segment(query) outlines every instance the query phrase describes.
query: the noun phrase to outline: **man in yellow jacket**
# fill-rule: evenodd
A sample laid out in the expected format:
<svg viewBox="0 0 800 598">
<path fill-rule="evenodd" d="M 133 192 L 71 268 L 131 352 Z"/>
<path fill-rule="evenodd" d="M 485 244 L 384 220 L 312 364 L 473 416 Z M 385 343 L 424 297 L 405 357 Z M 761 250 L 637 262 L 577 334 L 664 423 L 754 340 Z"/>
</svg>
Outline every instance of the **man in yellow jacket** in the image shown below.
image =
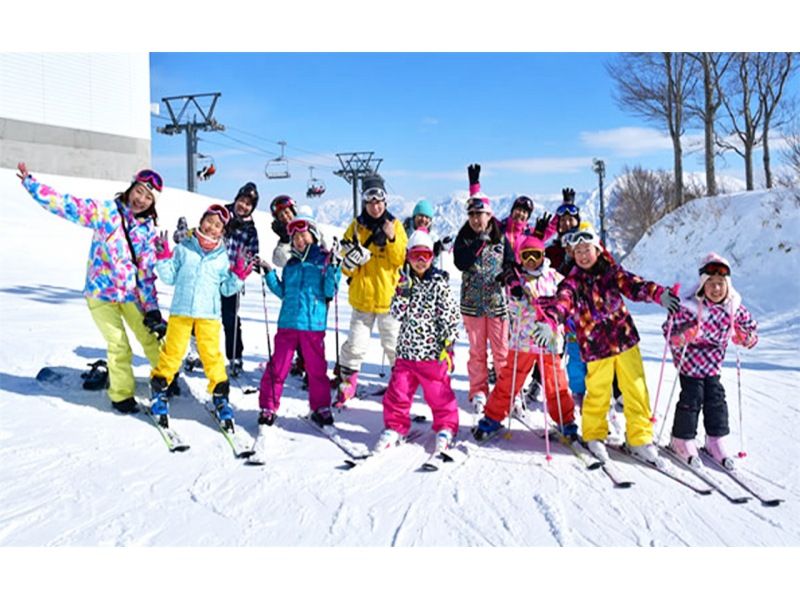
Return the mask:
<svg viewBox="0 0 800 598">
<path fill-rule="evenodd" d="M 399 279 L 400 268 L 404 265 L 407 242 L 407 236 L 401 221 L 393 216 L 386 208 L 386 193 L 383 179 L 377 175 L 369 175 L 362 180 L 362 211 L 345 232 L 342 243 L 343 262 L 342 266 L 343 274 L 349 278 L 349 300 L 352 310 L 348 339 L 341 348 L 339 365 L 337 397 L 334 406 L 340 406 L 355 394 L 358 374 L 363 360 L 366 355 L 373 325 L 377 324 L 381 344 L 390 364 L 394 365 L 396 341 L 400 323 L 389 314 L 389 307 Z"/>
</svg>

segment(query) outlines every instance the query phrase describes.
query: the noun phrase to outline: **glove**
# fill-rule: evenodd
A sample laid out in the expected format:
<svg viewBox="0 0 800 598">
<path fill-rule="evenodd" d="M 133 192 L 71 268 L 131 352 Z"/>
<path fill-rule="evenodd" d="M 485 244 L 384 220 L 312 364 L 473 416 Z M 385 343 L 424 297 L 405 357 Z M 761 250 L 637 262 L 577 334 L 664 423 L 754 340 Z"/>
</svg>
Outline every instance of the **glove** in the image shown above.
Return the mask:
<svg viewBox="0 0 800 598">
<path fill-rule="evenodd" d="M 183 217 L 179 217 L 177 227 L 173 234 L 173 240 L 176 245 L 179 244 L 190 236 L 189 231 L 188 225 L 185 217 L 181 216 Z"/>
<path fill-rule="evenodd" d="M 414 283 L 413 276 L 407 263 L 401 272 L 401 275 L 396 288 L 396 295 L 403 297 L 409 297 Z"/>
<path fill-rule="evenodd" d="M 754 334 L 753 337 L 744 331 L 739 329 L 735 329 L 733 337 L 733 342 L 738 345 L 742 346 L 748 349 L 753 348 L 757 343 L 757 338 Z"/>
<path fill-rule="evenodd" d="M 272 221 L 271 227 L 273 231 L 278 236 L 281 243 L 289 243 L 291 240 L 286 229 L 286 225 L 276 219 Z"/>
<path fill-rule="evenodd" d="M 574 203 L 575 193 L 574 189 L 570 188 L 562 188 L 562 195 L 564 203 Z"/>
<path fill-rule="evenodd" d="M 666 289 L 661 295 L 659 302 L 671 315 L 677 312 L 680 306 L 680 300 L 674 292 L 670 289 Z"/>
<path fill-rule="evenodd" d="M 342 267 L 351 271 L 365 264 L 369 261 L 371 254 L 368 249 L 356 242 L 348 241 L 342 242 L 342 249 L 344 256 Z"/>
<path fill-rule="evenodd" d="M 240 280 L 244 281 L 254 268 L 254 260 L 246 260 L 243 255 L 239 255 L 237 258 L 234 266 L 230 268 L 231 272 L 237 276 Z"/>
<path fill-rule="evenodd" d="M 150 332 L 157 335 L 158 339 L 160 340 L 165 336 L 167 329 L 167 324 L 163 319 L 160 310 L 156 309 L 145 312 L 143 322 Z"/>
<path fill-rule="evenodd" d="M 452 340 L 444 340 L 443 347 L 439 355 L 439 361 L 444 361 L 447 365 L 448 374 L 454 372 L 454 349 Z"/>
<path fill-rule="evenodd" d="M 546 231 L 550 222 L 554 215 L 547 213 L 549 212 L 545 212 L 542 216 L 536 219 L 536 222 L 534 228 L 534 236 L 540 239 L 544 239 Z"/>
<path fill-rule="evenodd" d="M 441 239 L 441 247 L 443 251 L 451 251 L 453 247 L 454 242 L 454 238 L 449 235 Z"/>
<path fill-rule="evenodd" d="M 533 338 L 538 345 L 545 348 L 549 347 L 555 340 L 556 334 L 547 323 L 537 322 L 533 332 Z"/>
<path fill-rule="evenodd" d="M 509 289 L 511 296 L 518 300 L 522 300 L 524 296 L 524 290 L 521 284 L 512 284 Z"/>
<path fill-rule="evenodd" d="M 468 176 L 470 186 L 475 185 L 479 183 L 480 171 L 481 169 L 480 164 L 471 164 L 467 166 Z"/>
<path fill-rule="evenodd" d="M 173 253 L 169 246 L 168 235 L 168 231 L 163 231 L 155 238 L 155 243 L 156 249 L 155 256 L 157 260 L 163 260 L 172 258 Z"/>
<path fill-rule="evenodd" d="M 514 264 L 504 266 L 502 272 L 495 277 L 495 280 L 508 287 L 515 286 L 519 286 L 519 280 L 521 275 L 515 262 Z"/>
<path fill-rule="evenodd" d="M 699 333 L 699 325 L 695 325 L 688 328 L 682 332 L 673 334 L 670 339 L 670 344 L 679 347 L 689 344 L 696 338 Z"/>
<path fill-rule="evenodd" d="M 265 274 L 269 272 L 273 269 L 272 265 L 268 262 L 261 259 L 258 255 L 250 257 L 253 265 L 253 271 L 260 275 L 263 273 Z"/>
</svg>

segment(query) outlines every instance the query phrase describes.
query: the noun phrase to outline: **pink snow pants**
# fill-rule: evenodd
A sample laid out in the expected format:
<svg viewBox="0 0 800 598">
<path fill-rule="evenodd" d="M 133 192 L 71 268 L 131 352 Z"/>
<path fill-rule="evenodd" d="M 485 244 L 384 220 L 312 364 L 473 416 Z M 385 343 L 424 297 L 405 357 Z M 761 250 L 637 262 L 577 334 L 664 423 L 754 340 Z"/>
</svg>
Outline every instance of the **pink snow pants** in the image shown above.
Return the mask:
<svg viewBox="0 0 800 598">
<path fill-rule="evenodd" d="M 324 350 L 324 341 L 325 331 L 304 331 L 287 328 L 279 328 L 275 337 L 274 353 L 266 368 L 260 384 L 259 405 L 262 410 L 278 411 L 284 382 L 289 372 L 295 349 L 299 345 L 308 377 L 309 404 L 312 411 L 325 407 L 329 407 L 331 403 L 331 395 Z"/>
<path fill-rule="evenodd" d="M 463 319 L 469 342 L 469 359 L 467 365 L 470 386 L 469 393 L 470 400 L 476 393 L 483 392 L 487 398 L 489 393 L 487 358 L 487 340 L 491 347 L 495 371 L 498 375 L 506 363 L 509 341 L 509 322 L 507 318 L 474 317 L 461 314 Z"/>
<path fill-rule="evenodd" d="M 387 389 L 383 399 L 384 419 L 385 428 L 397 431 L 402 437 L 408 434 L 410 427 L 410 413 L 415 391 L 422 384 L 424 398 L 433 413 L 433 430 L 437 432 L 444 429 L 449 430 L 456 436 L 459 424 L 457 400 L 452 389 L 446 362 L 433 360 L 423 361 L 414 361 L 397 358 L 395 362 Z"/>
</svg>

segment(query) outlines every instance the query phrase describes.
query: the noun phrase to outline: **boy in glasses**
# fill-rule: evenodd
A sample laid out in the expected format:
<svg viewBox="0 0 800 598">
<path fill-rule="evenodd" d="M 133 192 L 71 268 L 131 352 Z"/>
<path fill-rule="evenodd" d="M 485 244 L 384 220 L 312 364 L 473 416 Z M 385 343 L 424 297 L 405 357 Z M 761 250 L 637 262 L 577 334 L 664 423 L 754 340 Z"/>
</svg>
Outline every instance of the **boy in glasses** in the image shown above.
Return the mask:
<svg viewBox="0 0 800 598">
<path fill-rule="evenodd" d="M 701 409 L 706 435 L 704 448 L 713 459 L 727 469 L 733 469 L 734 463 L 724 443 L 724 438 L 730 434 L 725 391 L 720 381 L 720 372 L 729 340 L 748 349 L 754 347 L 758 341 L 757 324 L 743 303 L 741 297 L 732 285 L 730 264 L 726 259 L 711 252 L 702 260 L 699 270 L 700 282 L 691 295 L 692 308 L 682 305 L 673 316 L 669 340 L 675 365 L 679 370 L 681 390 L 672 427 L 671 450 L 690 465 L 700 466 L 695 438 Z M 663 326 L 665 337 L 670 328 L 668 319 Z"/>
<path fill-rule="evenodd" d="M 240 255 L 258 256 L 259 252 L 259 242 L 258 233 L 252 216 L 258 204 L 259 196 L 256 184 L 250 181 L 239 189 L 233 203 L 226 206 L 231 218 L 225 228 L 224 240 L 232 267 Z M 237 293 L 231 296 L 221 295 L 221 304 L 222 320 L 225 333 L 225 350 L 232 376 L 238 376 L 242 369 L 243 340 L 240 319 L 238 315 L 240 295 Z"/>
<path fill-rule="evenodd" d="M 286 227 L 292 246 L 290 260 L 284 265 L 281 279 L 267 263 L 261 262 L 265 270 L 264 279 L 270 290 L 282 300 L 273 354 L 265 370 L 260 384 L 259 403 L 261 410 L 259 426 L 272 426 L 279 408 L 284 382 L 290 370 L 293 355 L 298 348 L 303 357 L 308 377 L 308 389 L 311 412 L 310 419 L 321 427 L 334 424 L 331 409 L 331 397 L 324 346 L 325 333 L 327 324 L 327 303 L 337 291 L 341 273 L 338 256 L 327 252 L 320 245 L 320 233 L 314 221 L 303 216 L 290 221 Z"/>
<path fill-rule="evenodd" d="M 348 338 L 341 348 L 337 374 L 338 386 L 335 406 L 340 407 L 355 395 L 359 370 L 368 350 L 372 328 L 377 325 L 382 347 L 390 366 L 394 365 L 396 355 L 395 346 L 400 323 L 388 312 L 405 258 L 407 237 L 401 221 L 393 216 L 386 208 L 387 197 L 383 179 L 377 175 L 369 175 L 362 180 L 362 211 L 344 233 L 341 246 L 343 258 L 342 266 L 343 272 L 349 279 L 349 300 L 352 310 Z"/>
<path fill-rule="evenodd" d="M 451 387 L 450 374 L 453 368 L 452 353 L 459 321 L 458 307 L 449 287 L 448 274 L 432 266 L 434 257 L 433 240 L 424 228 L 419 228 L 410 236 L 408 243 L 407 262 L 391 303 L 390 312 L 401 324 L 397 340 L 397 356 L 383 401 L 385 427 L 373 451 L 380 452 L 396 445 L 407 435 L 410 428 L 410 411 L 416 389 L 422 384 L 425 401 L 432 410 L 437 454 L 449 448 L 457 432 L 459 420 L 457 400 Z"/>
<path fill-rule="evenodd" d="M 571 439 L 577 438 L 578 431 L 574 415 L 574 404 L 560 357 L 563 331 L 561 327 L 547 347 L 540 346 L 535 339 L 540 328 L 547 325 L 536 321 L 535 300 L 540 297 L 549 297 L 554 295 L 563 277 L 551 267 L 544 255 L 544 242 L 533 234 L 522 237 L 518 250 L 519 260 L 522 266 L 522 287 L 515 287 L 509 307 L 512 330 L 506 364 L 499 374 L 498 380 L 485 407 L 484 416 L 473 431 L 473 435 L 477 441 L 485 440 L 498 432 L 511 407 L 511 398 L 519 393 L 529 373 L 538 363 L 542 368 L 541 376 L 549 414 L 562 434 Z"/>
<path fill-rule="evenodd" d="M 616 373 L 625 399 L 624 408 L 627 447 L 634 455 L 658 467 L 666 466 L 652 441 L 653 428 L 642 359 L 638 345 L 640 339 L 632 318 L 623 300 L 623 296 L 633 301 L 658 302 L 672 313 L 677 311 L 680 301 L 671 290 L 626 271 L 616 263 L 602 246 L 594 229 L 586 228 L 569 236 L 576 266 L 560 284 L 554 297 L 536 299 L 541 309 L 536 318 L 551 324 L 536 331 L 540 342 L 547 342 L 557 333 L 557 323 L 563 323 L 571 314 L 574 319 L 581 356 L 587 367 L 586 388 L 582 411 L 582 433 L 588 449 L 601 461 L 609 460 L 605 445 L 609 433 L 607 415 L 610 404 L 613 378 Z"/>
<path fill-rule="evenodd" d="M 237 294 L 253 267 L 241 253 L 232 266 L 223 240 L 226 225 L 230 222 L 230 214 L 225 206 L 214 204 L 205 211 L 194 234 L 177 245 L 173 251 L 169 245 L 168 234 L 165 230 L 156 241 L 157 273 L 164 282 L 175 287 L 165 342 L 160 354 L 157 367 L 153 370 L 151 378 L 152 403 L 151 412 L 159 418 L 162 426 L 168 427 L 168 409 L 167 389 L 180 364 L 194 330 L 198 352 L 208 381 L 208 391 L 212 396 L 217 418 L 228 430 L 233 430 L 233 411 L 229 404 L 229 383 L 225 368 L 225 362 L 220 350 L 220 295 L 231 296 Z"/>
</svg>

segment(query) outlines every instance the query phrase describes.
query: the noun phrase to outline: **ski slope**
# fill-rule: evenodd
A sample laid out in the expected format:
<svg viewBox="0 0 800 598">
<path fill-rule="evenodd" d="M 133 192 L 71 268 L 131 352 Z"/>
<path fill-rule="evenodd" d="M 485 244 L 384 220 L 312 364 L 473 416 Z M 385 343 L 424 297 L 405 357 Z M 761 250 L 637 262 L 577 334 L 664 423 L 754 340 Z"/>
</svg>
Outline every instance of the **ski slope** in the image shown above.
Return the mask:
<svg viewBox="0 0 800 598">
<path fill-rule="evenodd" d="M 453 385 L 461 407 L 460 438 L 468 457 L 462 464 L 433 473 L 417 472 L 434 440 L 427 423 L 422 439 L 349 471 L 342 470 L 343 452 L 296 417 L 307 412 L 306 395 L 296 380 L 288 380 L 279 418 L 268 439 L 270 462 L 264 467 L 247 467 L 237 460 L 200 402 L 207 397 L 202 372 L 184 376 L 183 394 L 172 401 L 172 423 L 192 446 L 188 452 L 169 454 L 154 427 L 143 418 L 114 415 L 103 392 L 82 391 L 79 377 L 88 362 L 105 356 L 105 346 L 89 315 L 81 293 L 91 233 L 43 211 L 23 190 L 12 170 L 0 169 L 2 342 L 0 346 L 0 547 L 236 547 L 270 549 L 222 553 L 245 591 L 260 578 L 257 571 L 238 572 L 236 557 L 264 568 L 263 576 L 294 572 L 301 577 L 309 566 L 330 577 L 359 561 L 353 575 L 373 577 L 392 558 L 408 580 L 414 566 L 421 570 L 419 579 L 471 590 L 494 585 L 485 566 L 502 581 L 511 562 L 530 592 L 550 564 L 553 574 L 570 575 L 584 567 L 599 574 L 621 555 L 642 567 L 654 565 L 639 552 L 459 551 L 452 548 L 655 547 L 795 547 L 800 545 L 800 462 L 796 431 L 800 418 L 800 305 L 800 229 L 798 201 L 786 192 L 755 192 L 693 202 L 657 225 L 627 259 L 629 269 L 665 284 L 681 280 L 686 290 L 695 281 L 696 261 L 712 248 L 734 259 L 734 283 L 761 324 L 759 346 L 741 354 L 744 442 L 748 456 L 737 464 L 771 494 L 786 499 L 780 507 L 766 509 L 755 501 L 735 506 L 718 494 L 700 496 L 653 471 L 620 461 L 635 486 L 615 490 L 601 471 L 587 471 L 566 448 L 552 444 L 552 461 L 545 460 L 545 439 L 513 422 L 510 437 L 477 447 L 468 432 L 474 420 L 467 403 L 466 334 L 457 343 Z M 274 337 L 280 304 L 254 274 L 247 282 L 242 307 L 246 384 L 258 384 L 258 367 L 267 354 L 267 328 Z M 665 312 L 657 306 L 632 304 L 653 403 L 664 344 L 660 331 Z M 371 447 L 382 429 L 381 397 L 365 397 L 335 415 L 346 438 Z M 193 227 L 208 204 L 221 201 L 167 188 L 159 201 L 160 226 L 171 230 L 182 214 Z M 37 179 L 79 196 L 109 197 L 126 183 L 51 176 L 33 171 Z M 733 449 L 741 447 L 735 352 L 731 346 L 722 375 L 729 399 Z M 252 437 L 257 431 L 258 397 L 231 386 L 238 426 Z M 384 384 L 390 376 L 375 334 L 361 381 Z M 449 548 L 438 554 L 460 580 L 446 583 L 427 552 L 361 550 L 388 547 Z M 256 221 L 267 258 L 276 239 L 270 229 L 264 189 Z M 664 413 L 675 373 L 668 363 L 659 401 L 657 433 L 666 418 L 665 442 L 672 413 Z M 33 379 L 42 366 L 63 368 L 66 384 L 44 388 Z M 196 580 L 177 588 L 203 587 L 202 577 L 182 551 L 171 566 Z M 346 340 L 350 311 L 345 284 L 338 298 L 339 342 Z M 141 394 L 146 394 L 149 366 L 135 342 L 135 369 Z M 336 359 L 336 328 L 332 302 L 325 347 L 330 364 Z M 785 573 L 778 559 L 749 551 L 737 557 Z M 346 547 L 347 551 L 282 552 L 284 547 Z M 158 282 L 162 309 L 167 314 L 173 289 Z M 135 554 L 137 566 L 152 567 L 159 552 Z M 771 574 L 754 587 L 763 592 L 780 578 Z M 671 552 L 658 554 L 668 566 L 684 559 Z M 418 399 L 412 412 L 431 417 L 425 403 Z M 342 227 L 323 225 L 326 238 L 341 234 Z M 458 295 L 459 277 L 449 261 L 454 294 Z M 114 561 L 114 551 L 99 556 L 98 567 Z M 58 565 L 57 572 L 75 561 L 70 552 Z M 15 551 L 5 565 L 10 569 L 20 555 Z M 214 562 L 204 551 L 197 562 Z M 583 590 L 580 579 L 573 580 L 573 590 Z"/>
</svg>

